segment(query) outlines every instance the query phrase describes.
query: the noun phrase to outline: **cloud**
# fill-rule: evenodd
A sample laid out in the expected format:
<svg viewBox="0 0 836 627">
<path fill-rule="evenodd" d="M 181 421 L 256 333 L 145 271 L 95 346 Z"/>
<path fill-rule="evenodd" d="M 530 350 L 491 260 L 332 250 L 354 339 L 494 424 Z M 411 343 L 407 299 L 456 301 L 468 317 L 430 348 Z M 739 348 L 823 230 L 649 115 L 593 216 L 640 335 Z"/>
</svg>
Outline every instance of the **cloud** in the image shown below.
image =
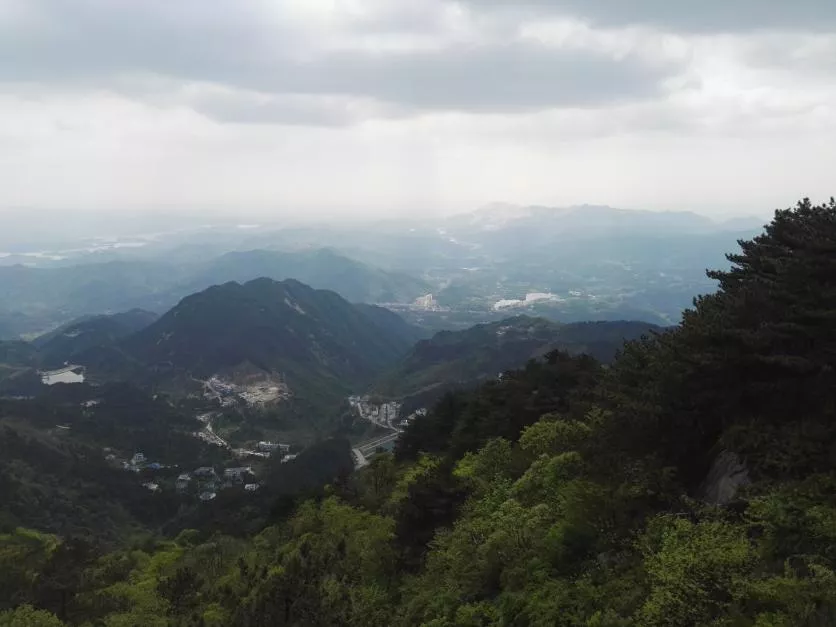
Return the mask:
<svg viewBox="0 0 836 627">
<path fill-rule="evenodd" d="M 586 21 L 596 26 L 613 27 L 644 25 L 666 30 L 694 33 L 742 33 L 760 30 L 828 32 L 836 26 L 836 4 L 830 0 L 701 0 L 697 1 L 679 0 L 518 0 L 512 3 L 502 0 L 461 0 L 462 4 L 477 10 L 516 12 L 525 10 L 571 17 Z"/>
<path fill-rule="evenodd" d="M 755 69 L 777 70 L 803 77 L 817 78 L 829 82 L 836 73 L 836 34 L 788 34 L 779 36 L 751 37 L 739 44 L 741 62 Z"/>
<path fill-rule="evenodd" d="M 335 55 L 306 64 L 285 83 L 291 90 L 303 93 L 339 93 L 357 96 L 369 96 L 408 107 L 424 109 L 496 112 L 587 105 L 594 106 L 626 99 L 642 98 L 658 94 L 669 68 L 654 68 L 638 57 L 627 57 L 618 60 L 594 51 L 557 49 L 531 42 L 502 45 L 460 46 L 436 51 L 381 55 L 364 53 Z"/>
<path fill-rule="evenodd" d="M 16 9 L 0 15 L 0 82 L 48 85 L 55 89 L 107 88 L 132 91 L 138 97 L 149 76 L 190 84 L 212 84 L 227 93 L 189 100 L 190 106 L 217 119 L 232 121 L 343 124 L 372 115 L 399 115 L 429 111 L 513 112 L 569 106 L 597 106 L 650 97 L 663 93 L 665 81 L 681 69 L 677 65 L 631 53 L 614 55 L 608 51 L 580 45 L 550 45 L 526 39 L 498 39 L 476 29 L 448 32 L 451 22 L 464 19 L 461 13 L 449 13 L 451 5 L 429 4 L 422 9 L 394 10 L 390 4 L 353 14 L 320 13 L 264 2 L 244 3 L 220 0 L 209 3 L 194 0 L 129 2 L 122 0 L 78 0 L 74 3 L 44 0 L 9 0 Z M 412 38 L 400 33 L 412 25 Z"/>
<path fill-rule="evenodd" d="M 186 207 L 221 211 L 355 213 L 468 208 L 496 200 L 549 205 L 595 203 L 625 206 L 723 211 L 787 205 L 802 195 L 822 197 L 833 193 L 829 167 L 836 159 L 836 2 L 743 0 L 609 0 L 75 0 L 0 0 L 0 216 L 4 206 L 159 209 Z"/>
<path fill-rule="evenodd" d="M 242 124 L 274 124 L 306 126 L 338 127 L 347 126 L 370 119 L 404 117 L 408 112 L 398 107 L 385 105 L 371 99 L 327 95 L 283 94 L 276 95 L 268 93 L 228 88 L 212 84 L 192 84 L 184 88 L 173 87 L 165 93 L 159 92 L 153 97 L 146 94 L 145 99 L 164 106 L 186 106 L 218 122 Z"/>
</svg>

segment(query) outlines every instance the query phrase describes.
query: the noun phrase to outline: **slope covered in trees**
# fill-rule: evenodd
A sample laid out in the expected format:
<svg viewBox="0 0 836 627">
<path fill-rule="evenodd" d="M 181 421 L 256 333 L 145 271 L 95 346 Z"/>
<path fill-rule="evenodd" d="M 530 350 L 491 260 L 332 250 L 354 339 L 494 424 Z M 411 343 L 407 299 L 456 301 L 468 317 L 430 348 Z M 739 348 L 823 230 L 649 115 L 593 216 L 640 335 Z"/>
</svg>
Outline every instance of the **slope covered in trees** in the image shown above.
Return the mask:
<svg viewBox="0 0 836 627">
<path fill-rule="evenodd" d="M 409 347 L 411 328 L 401 321 L 400 328 L 380 325 L 378 318 L 368 315 L 366 310 L 352 305 L 333 292 L 313 289 L 295 280 L 277 281 L 258 279 L 244 284 L 227 283 L 187 297 L 155 323 L 128 339 L 124 346 L 129 354 L 146 364 L 166 364 L 187 370 L 198 376 L 207 377 L 221 370 L 233 368 L 247 362 L 266 371 L 287 373 L 292 385 L 294 376 L 299 380 L 322 376 L 333 377 L 345 385 L 374 375 L 376 371 L 399 357 Z"/>
<path fill-rule="evenodd" d="M 376 393 L 392 397 L 402 397 L 432 390 L 442 390 L 471 385 L 488 378 L 494 378 L 500 373 L 517 368 L 556 349 L 573 354 L 588 354 L 605 363 L 610 362 L 624 342 L 661 329 L 657 326 L 641 322 L 598 322 L 559 324 L 545 319 L 526 316 L 515 316 L 498 322 L 478 325 L 463 331 L 443 331 L 426 340 L 418 342 L 397 366 L 380 378 L 374 387 Z"/>
<path fill-rule="evenodd" d="M 73 360 L 86 351 L 115 345 L 122 339 L 139 331 L 153 323 L 158 318 L 157 314 L 138 309 L 121 313 L 87 317 L 72 322 L 35 339 L 32 344 L 38 351 L 40 364 L 46 368 L 57 367 L 66 362 L 73 363 Z"/>
<path fill-rule="evenodd" d="M 302 505 L 288 521 L 270 526 L 248 540 L 186 532 L 172 540 L 103 555 L 85 551 L 77 543 L 18 530 L 0 538 L 3 599 L 10 599 L 0 623 L 33 616 L 43 624 L 296 626 L 310 625 L 472 627 L 488 625 L 618 627 L 692 626 L 819 627 L 836 623 L 836 451 L 834 409 L 836 350 L 836 202 L 815 206 L 807 201 L 777 214 L 764 233 L 730 256 L 732 270 L 716 273 L 718 292 L 699 298 L 676 329 L 629 345 L 608 369 L 591 359 L 557 353 L 475 391 L 446 395 L 425 419 L 414 421 L 393 455 L 380 455 L 350 481 L 336 482 L 325 497 Z"/>
</svg>

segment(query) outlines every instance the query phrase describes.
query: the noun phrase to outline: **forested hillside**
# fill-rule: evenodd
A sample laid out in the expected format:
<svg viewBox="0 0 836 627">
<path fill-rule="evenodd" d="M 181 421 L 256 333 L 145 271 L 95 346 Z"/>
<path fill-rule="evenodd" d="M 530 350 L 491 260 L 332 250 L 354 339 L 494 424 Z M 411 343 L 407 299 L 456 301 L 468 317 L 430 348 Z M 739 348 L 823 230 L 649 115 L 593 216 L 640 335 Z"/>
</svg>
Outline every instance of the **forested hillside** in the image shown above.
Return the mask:
<svg viewBox="0 0 836 627">
<path fill-rule="evenodd" d="M 131 311 L 110 315 L 92 316 L 71 322 L 51 332 L 38 337 L 31 344 L 38 349 L 40 363 L 46 367 L 57 367 L 66 362 L 71 363 L 87 350 L 113 346 L 122 339 L 147 327 L 158 318 L 157 314 L 136 309 Z"/>
<path fill-rule="evenodd" d="M 493 323 L 477 325 L 464 331 L 443 331 L 426 340 L 418 342 L 398 365 L 381 377 L 374 386 L 375 393 L 398 398 L 419 394 L 426 396 L 434 392 L 436 397 L 443 390 L 469 386 L 488 378 L 493 378 L 504 371 L 518 368 L 531 359 L 539 358 L 553 350 L 559 349 L 572 354 L 588 354 L 608 364 L 625 342 L 662 329 L 658 326 L 641 322 L 596 322 L 560 324 L 544 319 L 522 315 Z"/>
<path fill-rule="evenodd" d="M 732 270 L 710 273 L 719 290 L 697 299 L 678 327 L 628 345 L 609 368 L 590 357 L 555 353 L 473 391 L 448 394 L 403 434 L 394 455 L 377 454 L 369 467 L 330 486 L 323 496 L 306 502 L 248 539 L 188 530 L 173 538 L 103 553 L 92 541 L 13 529 L 0 538 L 0 625 L 217 626 L 359 626 L 672 627 L 689 626 L 822 627 L 836 623 L 836 202 L 816 206 L 807 201 L 778 213 L 763 233 L 729 256 Z"/>
</svg>

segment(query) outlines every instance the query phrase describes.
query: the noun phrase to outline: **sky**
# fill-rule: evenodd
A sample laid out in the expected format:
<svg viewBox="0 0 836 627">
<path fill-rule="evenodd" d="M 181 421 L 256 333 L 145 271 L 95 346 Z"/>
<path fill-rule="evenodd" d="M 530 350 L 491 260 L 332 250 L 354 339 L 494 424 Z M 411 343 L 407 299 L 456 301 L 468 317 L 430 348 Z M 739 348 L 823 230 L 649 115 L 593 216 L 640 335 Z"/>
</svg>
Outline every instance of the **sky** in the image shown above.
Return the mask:
<svg viewBox="0 0 836 627">
<path fill-rule="evenodd" d="M 697 2 L 653 0 L 0 0 L 0 212 L 91 210 L 110 213 L 169 212 L 330 218 L 421 216 L 462 212 L 492 202 L 565 206 L 587 203 L 656 210 L 690 210 L 714 216 L 765 214 L 808 196 L 820 202 L 836 192 L 832 186 L 836 149 L 836 2 L 825 0 L 704 0 Z"/>
</svg>

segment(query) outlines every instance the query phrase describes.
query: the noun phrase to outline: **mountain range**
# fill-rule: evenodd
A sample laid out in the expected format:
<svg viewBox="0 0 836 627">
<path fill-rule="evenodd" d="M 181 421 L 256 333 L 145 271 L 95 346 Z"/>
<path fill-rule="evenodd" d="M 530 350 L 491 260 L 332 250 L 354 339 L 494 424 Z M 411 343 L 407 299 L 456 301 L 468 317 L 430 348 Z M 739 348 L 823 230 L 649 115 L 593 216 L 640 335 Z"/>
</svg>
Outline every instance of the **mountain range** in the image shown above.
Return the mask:
<svg viewBox="0 0 836 627">
<path fill-rule="evenodd" d="M 616 208 L 604 205 L 578 205 L 566 207 L 524 206 L 502 203 L 494 203 L 485 206 L 474 212 L 454 215 L 446 221 L 445 228 L 459 232 L 497 232 L 513 230 L 538 231 L 544 235 L 563 238 L 635 234 L 650 235 L 667 235 L 687 233 L 712 233 L 745 230 L 760 230 L 765 220 L 756 217 L 731 219 L 717 222 L 706 216 L 686 211 L 650 211 Z"/>
<path fill-rule="evenodd" d="M 232 281 L 243 282 L 263 277 L 279 280 L 293 278 L 321 289 L 332 289 L 351 302 L 407 302 L 429 291 L 429 286 L 420 280 L 398 273 L 390 273 L 342 256 L 330 250 L 316 250 L 288 253 L 263 250 L 230 252 L 204 262 L 182 263 L 125 259 L 98 263 L 49 268 L 30 267 L 19 265 L 0 267 L 0 338 L 10 339 L 46 329 L 79 317 L 137 309 L 163 313 L 185 296 L 217 284 Z"/>
</svg>

